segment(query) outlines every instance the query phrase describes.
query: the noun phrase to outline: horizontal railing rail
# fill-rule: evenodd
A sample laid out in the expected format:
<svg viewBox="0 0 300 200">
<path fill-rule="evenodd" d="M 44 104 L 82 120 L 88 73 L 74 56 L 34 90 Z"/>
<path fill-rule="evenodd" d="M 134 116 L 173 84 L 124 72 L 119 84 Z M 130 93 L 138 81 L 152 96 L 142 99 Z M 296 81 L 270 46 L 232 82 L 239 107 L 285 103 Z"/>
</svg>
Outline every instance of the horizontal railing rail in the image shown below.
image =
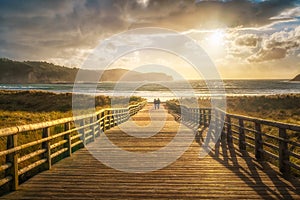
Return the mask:
<svg viewBox="0 0 300 200">
<path fill-rule="evenodd" d="M 210 127 L 207 134 L 212 139 L 219 139 L 214 141 L 215 143 L 215 150 L 220 147 L 220 142 L 227 142 L 228 146 L 232 145 L 237 146 L 241 150 L 246 150 L 252 152 L 258 160 L 267 160 L 279 167 L 280 172 L 284 175 L 296 174 L 298 177 L 300 174 L 300 144 L 299 140 L 300 134 L 300 125 L 291 124 L 251 117 L 241 115 L 231 114 L 217 108 L 190 108 L 173 103 L 170 107 L 175 108 L 175 109 L 183 122 L 197 129 L 202 126 Z"/>
<path fill-rule="evenodd" d="M 0 186 L 4 191 L 17 190 L 20 180 L 25 179 L 43 170 L 51 169 L 52 164 L 68 156 L 71 156 L 73 152 L 87 144 L 94 141 L 96 137 L 99 137 L 101 133 L 111 128 L 128 120 L 131 116 L 135 114 L 146 105 L 145 101 L 130 106 L 126 108 L 108 108 L 100 110 L 92 114 L 88 114 L 75 117 L 70 117 L 51 121 L 0 129 L 0 139 L 5 143 L 6 141 L 6 147 L 1 147 L 0 152 L 0 158 L 2 158 L 0 166 Z M 18 141 L 20 137 L 23 139 Z"/>
</svg>

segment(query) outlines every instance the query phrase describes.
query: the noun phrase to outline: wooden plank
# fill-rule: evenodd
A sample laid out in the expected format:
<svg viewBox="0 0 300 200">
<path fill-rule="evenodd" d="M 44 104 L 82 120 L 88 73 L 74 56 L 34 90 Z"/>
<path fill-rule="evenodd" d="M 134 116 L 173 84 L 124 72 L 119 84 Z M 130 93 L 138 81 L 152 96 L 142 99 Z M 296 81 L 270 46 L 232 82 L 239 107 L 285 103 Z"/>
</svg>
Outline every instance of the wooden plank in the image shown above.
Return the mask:
<svg viewBox="0 0 300 200">
<path fill-rule="evenodd" d="M 63 153 L 68 151 L 68 148 L 65 148 L 61 149 L 52 154 L 51 153 L 51 158 L 54 158 L 62 154 Z"/>
<path fill-rule="evenodd" d="M 37 150 L 29 154 L 23 156 L 19 158 L 18 159 L 18 163 L 19 163 L 23 162 L 29 159 L 42 154 L 46 152 L 48 150 L 44 149 L 41 149 Z"/>
<path fill-rule="evenodd" d="M 26 167 L 22 168 L 23 169 L 18 170 L 18 174 L 21 175 L 27 172 L 36 167 L 42 165 L 40 164 L 48 163 L 48 159 L 44 158 L 44 159 L 39 160 L 31 164 Z M 51 157 L 50 158 L 51 160 Z"/>
<path fill-rule="evenodd" d="M 12 163 L 6 163 L 0 166 L 0 172 L 5 170 L 11 167 L 12 165 Z"/>
<path fill-rule="evenodd" d="M 7 177 L 0 179 L 0 186 L 5 185 L 5 184 L 10 182 L 10 180 L 11 182 L 13 178 L 11 176 L 7 176 Z"/>
</svg>

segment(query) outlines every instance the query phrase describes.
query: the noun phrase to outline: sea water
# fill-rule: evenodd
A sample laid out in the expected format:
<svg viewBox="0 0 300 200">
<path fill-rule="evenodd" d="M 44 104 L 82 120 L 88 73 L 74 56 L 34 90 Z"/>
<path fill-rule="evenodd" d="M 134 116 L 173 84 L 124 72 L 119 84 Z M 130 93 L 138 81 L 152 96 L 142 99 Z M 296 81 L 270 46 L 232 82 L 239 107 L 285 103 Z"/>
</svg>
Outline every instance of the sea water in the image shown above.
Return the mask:
<svg viewBox="0 0 300 200">
<path fill-rule="evenodd" d="M 292 82 L 285 80 L 223 80 L 222 85 L 219 83 L 214 85 L 216 81 L 210 80 L 208 81 L 198 80 L 192 81 L 152 82 L 101 82 L 97 84 L 86 83 L 82 84 L 76 84 L 74 90 L 74 84 L 0 84 L 0 90 L 39 90 L 60 93 L 73 92 L 85 94 L 92 94 L 114 96 L 140 96 L 145 98 L 151 102 L 154 98 L 159 98 L 163 101 L 170 99 L 186 97 L 206 97 L 220 94 L 230 96 L 254 96 L 284 94 L 300 94 L 300 82 Z"/>
</svg>

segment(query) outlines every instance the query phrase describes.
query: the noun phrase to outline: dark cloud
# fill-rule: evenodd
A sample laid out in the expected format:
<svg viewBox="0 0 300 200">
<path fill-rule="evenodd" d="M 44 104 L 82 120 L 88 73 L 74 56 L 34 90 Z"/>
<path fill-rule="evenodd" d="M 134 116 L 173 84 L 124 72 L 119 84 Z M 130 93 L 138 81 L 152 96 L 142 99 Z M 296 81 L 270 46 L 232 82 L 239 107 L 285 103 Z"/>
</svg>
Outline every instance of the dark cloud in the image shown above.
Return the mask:
<svg viewBox="0 0 300 200">
<path fill-rule="evenodd" d="M 216 1 L 200 1 L 188 0 L 184 1 L 164 0 L 151 0 L 146 2 L 129 0 L 101 0 L 97 1 L 89 0 L 54 0 L 50 1 L 30 0 L 1 0 L 0 5 L 0 40 L 7 41 L 0 43 L 0 57 L 9 57 L 15 59 L 20 59 L 57 58 L 72 56 L 74 49 L 81 48 L 92 48 L 96 46 L 100 40 L 115 33 L 136 27 L 155 26 L 174 29 L 180 31 L 184 31 L 191 28 L 207 28 L 230 27 L 240 26 L 247 27 L 258 26 L 270 23 L 270 17 L 276 16 L 283 10 L 287 8 L 292 7 L 296 0 L 271 0 L 259 3 L 254 3 L 247 0 L 233 0 L 224 2 Z M 243 44 L 239 42 L 242 45 L 247 45 L 251 43 Z"/>
<path fill-rule="evenodd" d="M 0 35 L 1 39 L 6 40 L 8 44 L 0 47 L 6 49 L 6 51 L 1 51 L 1 57 L 8 57 L 16 59 L 45 59 L 58 56 L 61 57 L 63 52 L 65 57 L 71 56 L 73 52 L 68 48 L 90 48 L 97 45 L 99 40 L 103 34 L 110 34 L 125 29 L 119 9 L 113 5 L 113 1 L 37 1 L 31 0 L 29 1 L 1 1 L 0 12 Z M 99 3 L 96 6 L 95 2 Z"/>
<path fill-rule="evenodd" d="M 193 1 L 173 1 L 167 0 L 163 1 L 155 0 L 151 0 L 147 8 L 147 11 L 128 7 L 131 12 L 128 12 L 130 16 L 137 18 L 136 22 L 132 24 L 132 27 L 138 27 L 147 25 L 152 26 L 165 26 L 168 28 L 174 28 L 179 30 L 191 28 L 207 28 L 230 27 L 242 26 L 247 27 L 258 26 L 270 23 L 271 22 L 270 18 L 277 15 L 286 8 L 293 7 L 296 0 L 271 0 L 258 3 L 253 3 L 253 1 L 245 0 L 217 1 Z"/>
</svg>

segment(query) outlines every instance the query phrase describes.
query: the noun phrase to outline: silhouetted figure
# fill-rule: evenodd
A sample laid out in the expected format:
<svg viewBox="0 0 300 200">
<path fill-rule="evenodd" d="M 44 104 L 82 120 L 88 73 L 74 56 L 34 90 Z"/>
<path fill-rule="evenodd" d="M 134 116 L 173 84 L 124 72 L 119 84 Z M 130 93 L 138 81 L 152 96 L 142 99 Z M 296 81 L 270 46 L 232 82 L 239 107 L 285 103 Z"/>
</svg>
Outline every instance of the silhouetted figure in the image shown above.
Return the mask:
<svg viewBox="0 0 300 200">
<path fill-rule="evenodd" d="M 157 107 L 159 110 L 160 106 L 160 99 L 158 97 L 157 102 Z"/>
<path fill-rule="evenodd" d="M 157 108 L 157 103 L 158 103 L 156 98 L 155 100 L 154 98 L 154 106 L 156 110 Z"/>
</svg>

